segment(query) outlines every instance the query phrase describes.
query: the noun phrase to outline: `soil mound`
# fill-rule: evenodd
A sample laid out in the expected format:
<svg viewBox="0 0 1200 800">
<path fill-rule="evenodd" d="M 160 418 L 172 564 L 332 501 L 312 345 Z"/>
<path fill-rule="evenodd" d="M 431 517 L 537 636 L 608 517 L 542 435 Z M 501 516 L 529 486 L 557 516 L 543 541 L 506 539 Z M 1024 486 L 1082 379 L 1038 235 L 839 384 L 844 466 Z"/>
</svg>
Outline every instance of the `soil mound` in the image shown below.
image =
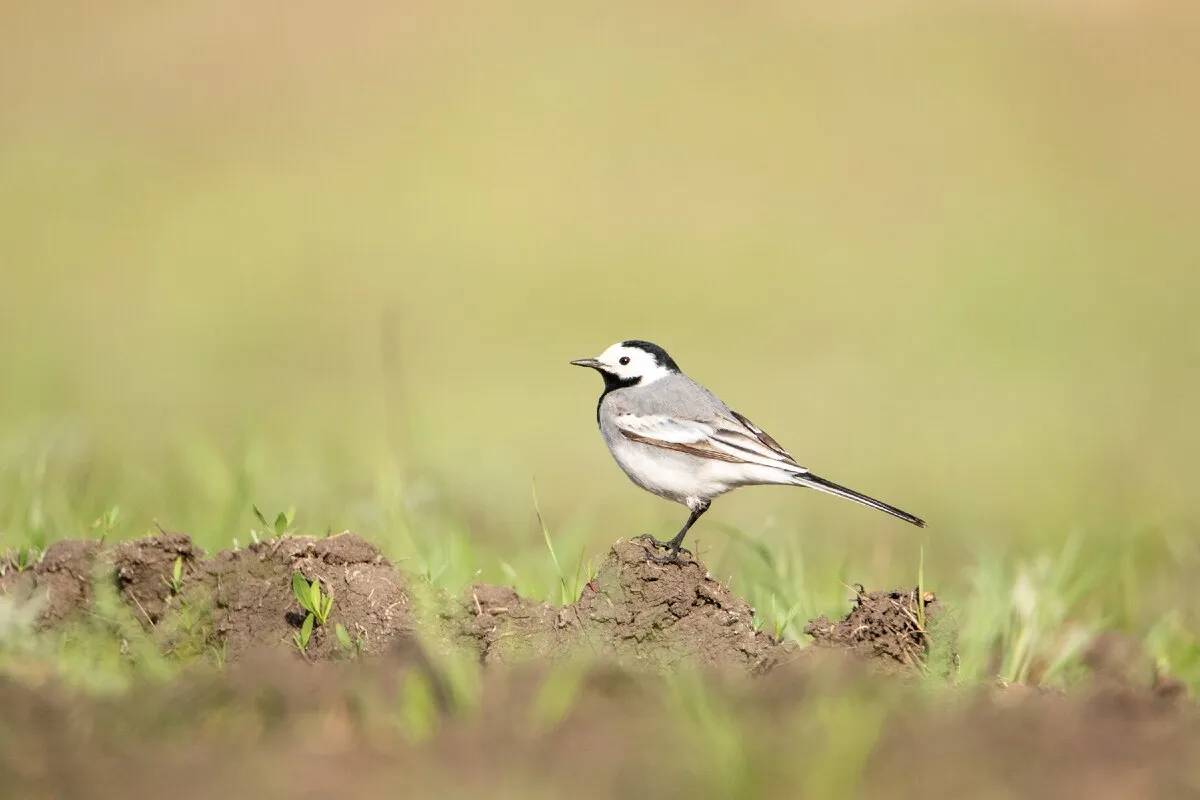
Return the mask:
<svg viewBox="0 0 1200 800">
<path fill-rule="evenodd" d="M 161 535 L 117 544 L 112 553 L 114 576 L 120 596 L 137 614 L 140 621 L 150 626 L 155 626 L 172 606 L 178 611 L 178 602 L 174 602 L 178 590 L 193 580 L 197 562 L 203 555 L 203 551 L 194 546 L 189 535 L 165 532 Z M 174 583 L 174 568 L 177 559 L 181 564 L 179 586 Z"/>
<path fill-rule="evenodd" d="M 645 546 L 634 542 L 618 542 L 610 549 L 594 580 L 585 587 L 578 602 L 565 610 L 561 618 L 589 651 L 602 655 L 612 654 L 621 662 L 667 667 L 684 660 L 702 667 L 746 669 L 752 673 L 766 672 L 795 647 L 793 643 L 779 641 L 754 627 L 754 609 L 711 576 L 700 561 L 690 560 L 664 565 L 647 562 Z"/>
<path fill-rule="evenodd" d="M 398 637 L 410 635 L 415 627 L 404 576 L 374 546 L 349 533 L 327 538 L 287 537 L 254 544 L 244 549 L 223 551 L 208 559 L 186 534 L 165 533 L 104 548 L 98 542 L 70 540 L 50 545 L 40 562 L 18 571 L 10 555 L 0 580 L 0 594 L 42 603 L 38 618 L 38 629 L 54 628 L 78 619 L 92 604 L 95 581 L 111 580 L 121 599 L 146 629 L 162 633 L 165 648 L 191 653 L 215 648 L 224 659 L 235 660 L 256 647 L 281 645 L 295 649 L 292 636 L 305 619 L 292 589 L 292 575 L 298 571 L 309 581 L 318 580 L 324 593 L 335 598 L 327 624 L 315 627 L 305 653 L 311 660 L 382 652 Z M 334 634 L 337 623 L 347 630 L 349 647 Z M 183 646 L 180 639 L 199 639 Z"/>
<path fill-rule="evenodd" d="M 537 658 L 555 659 L 560 654 L 565 639 L 562 620 L 565 610 L 519 596 L 511 587 L 477 584 L 466 588 L 458 602 L 443 612 L 443 617 L 454 629 L 455 642 L 477 652 L 482 664 L 513 664 Z"/>
<path fill-rule="evenodd" d="M 231 664 L 219 671 L 197 658 L 172 681 L 140 683 L 131 695 L 89 696 L 71 692 L 46 673 L 32 686 L 0 673 L 0 771 L 9 793 L 22 797 L 157 798 L 168 785 L 175 797 L 379 797 L 402 785 L 424 796 L 527 796 L 533 786 L 556 798 L 722 793 L 724 779 L 769 797 L 826 796 L 831 775 L 860 797 L 897 799 L 948 796 L 1146 798 L 1194 797 L 1199 775 L 1190 756 L 1200 745 L 1200 720 L 1182 685 L 1158 674 L 1136 643 L 1111 634 L 1096 640 L 1085 658 L 1096 678 L 1088 691 L 1065 693 L 1025 687 L 953 691 L 933 704 L 911 680 L 879 679 L 871 672 L 911 675 L 928 656 L 931 634 L 940 650 L 946 612 L 931 593 L 857 591 L 847 615 L 836 622 L 821 616 L 806 627 L 815 645 L 805 650 L 756 630 L 752 609 L 693 561 L 655 565 L 638 542 L 615 543 L 577 602 L 560 608 L 521 597 L 511 588 L 480 584 L 448 598 L 404 577 L 375 547 L 355 536 L 285 537 L 206 557 L 184 534 L 166 534 L 104 548 L 91 542 L 58 542 L 38 564 L 5 566 L 0 591 L 22 598 L 45 595 L 39 625 L 52 628 L 86 612 L 96 589 L 113 588 L 135 617 L 169 647 L 187 617 L 206 646 L 220 647 Z M 291 583 L 297 571 L 335 599 L 329 621 L 314 631 L 304 663 L 291 640 L 303 620 Z M 456 683 L 449 662 L 424 649 L 414 631 L 432 616 L 446 649 L 466 650 L 486 665 L 475 690 Z M 864 715 L 852 738 L 830 738 L 829 710 L 840 695 Z M 690 676 L 669 670 L 685 661 L 704 669 L 705 705 L 697 708 L 672 686 Z M 333 630 L 340 622 L 368 658 L 350 658 Z M 548 667 L 574 653 L 585 654 L 580 673 Z M 843 761 L 853 767 L 843 775 L 828 768 Z"/>
<path fill-rule="evenodd" d="M 224 646 L 226 657 L 234 659 L 261 644 L 292 646 L 292 637 L 305 619 L 292 588 L 293 574 L 298 571 L 309 581 L 319 580 L 323 592 L 335 598 L 327 624 L 315 628 L 305 654 L 312 659 L 328 659 L 350 654 L 335 634 L 335 625 L 342 624 L 357 649 L 366 654 L 382 653 L 395 638 L 411 635 L 415 628 L 410 600 L 403 575 L 373 546 L 354 534 L 345 533 L 328 538 L 286 537 L 256 544 L 244 549 L 222 551 L 213 558 L 199 563 L 196 579 L 204 599 L 211 603 L 213 634 Z"/>
<path fill-rule="evenodd" d="M 4 568 L 0 577 L 0 594 L 9 594 L 21 601 L 33 600 L 41 603 L 37 624 L 40 630 L 56 627 L 78 617 L 91 603 L 93 580 L 101 547 L 98 542 L 83 540 L 63 540 L 48 547 L 40 561 L 20 570 L 12 556 L 0 556 Z"/>
<path fill-rule="evenodd" d="M 451 638 L 476 650 L 483 663 L 515 664 L 532 659 L 555 660 L 579 653 L 608 662 L 659 670 L 687 661 L 703 668 L 733 668 L 754 673 L 763 673 L 796 648 L 794 643 L 778 641 L 754 628 L 753 609 L 708 574 L 703 564 L 692 560 L 663 565 L 647 562 L 645 548 L 635 542 L 618 542 L 611 548 L 594 579 L 585 586 L 577 602 L 561 608 L 519 597 L 510 587 L 473 585 L 441 615 L 451 626 Z"/>
<path fill-rule="evenodd" d="M 625 540 L 614 544 L 576 602 L 561 608 L 519 596 L 512 588 L 480 584 L 468 587 L 456 598 L 408 581 L 376 547 L 349 532 L 326 538 L 287 536 L 205 556 L 186 534 L 166 532 L 102 549 L 96 542 L 64 541 L 50 547 L 41 561 L 20 572 L 9 567 L 0 581 L 0 590 L 25 600 L 44 589 L 47 600 L 38 622 L 44 629 L 68 622 L 91 604 L 93 580 L 112 580 L 118 595 L 146 629 L 157 632 L 166 648 L 184 656 L 212 650 L 225 660 L 236 660 L 260 645 L 296 650 L 293 638 L 305 619 L 291 585 L 297 571 L 335 600 L 328 622 L 315 627 L 304 654 L 310 661 L 382 653 L 394 641 L 415 636 L 419 618 L 437 623 L 420 627 L 448 648 L 474 652 L 483 664 L 516 664 L 532 660 L 552 661 L 578 654 L 626 666 L 660 671 L 686 662 L 702 668 L 763 674 L 782 662 L 817 658 L 816 650 L 801 651 L 796 642 L 779 641 L 756 627 L 753 608 L 706 572 L 704 564 L 691 558 L 664 565 L 647 561 L 645 545 Z M 920 625 L 932 621 L 941 609 L 931 593 L 925 596 L 918 611 L 915 592 L 859 592 L 847 617 L 834 623 L 823 616 L 805 628 L 818 647 L 845 652 L 891 670 L 911 670 L 926 657 L 928 634 Z M 335 635 L 340 624 L 347 637 Z"/>
<path fill-rule="evenodd" d="M 885 671 L 912 671 L 924 662 L 929 650 L 929 627 L 939 616 L 941 608 L 932 592 L 926 592 L 918 599 L 918 590 L 900 590 L 867 592 L 860 586 L 855 586 L 856 593 L 851 610 L 843 619 L 832 623 L 825 614 L 809 622 L 803 632 L 813 637 L 814 646 L 846 649 L 872 662 Z"/>
</svg>

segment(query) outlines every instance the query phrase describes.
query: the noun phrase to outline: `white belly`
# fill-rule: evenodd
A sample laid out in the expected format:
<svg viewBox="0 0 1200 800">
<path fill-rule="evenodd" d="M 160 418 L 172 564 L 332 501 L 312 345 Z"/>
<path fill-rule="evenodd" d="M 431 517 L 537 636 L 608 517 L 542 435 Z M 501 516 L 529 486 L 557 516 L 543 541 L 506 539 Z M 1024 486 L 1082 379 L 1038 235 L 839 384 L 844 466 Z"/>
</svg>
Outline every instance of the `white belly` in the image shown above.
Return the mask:
<svg viewBox="0 0 1200 800">
<path fill-rule="evenodd" d="M 635 484 L 656 495 L 689 506 L 699 501 L 710 500 L 743 484 L 740 473 L 744 471 L 744 466 L 704 459 L 678 452 L 621 439 L 613 443 L 612 453 L 619 466 Z"/>
</svg>

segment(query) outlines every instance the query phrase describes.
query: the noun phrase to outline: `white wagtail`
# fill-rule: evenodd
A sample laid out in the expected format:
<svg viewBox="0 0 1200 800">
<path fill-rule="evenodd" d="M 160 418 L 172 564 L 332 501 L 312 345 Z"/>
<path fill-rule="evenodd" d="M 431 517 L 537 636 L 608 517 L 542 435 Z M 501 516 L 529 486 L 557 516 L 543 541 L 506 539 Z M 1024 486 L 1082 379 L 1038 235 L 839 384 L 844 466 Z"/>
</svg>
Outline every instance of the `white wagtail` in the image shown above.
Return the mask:
<svg viewBox="0 0 1200 800">
<path fill-rule="evenodd" d="M 669 541 L 659 541 L 649 534 L 636 537 L 668 552 L 663 556 L 650 555 L 649 559 L 661 563 L 675 562 L 681 552 L 691 554 L 681 546 L 688 531 L 716 497 L 741 486 L 770 484 L 808 487 L 859 502 L 921 527 L 926 523 L 914 515 L 820 477 L 801 466 L 774 439 L 684 373 L 662 347 L 642 340 L 629 340 L 612 345 L 598 357 L 571 361 L 573 365 L 597 369 L 606 384 L 597 406 L 597 423 L 615 461 L 634 483 L 657 496 L 688 506 L 690 514 L 681 530 Z"/>
</svg>

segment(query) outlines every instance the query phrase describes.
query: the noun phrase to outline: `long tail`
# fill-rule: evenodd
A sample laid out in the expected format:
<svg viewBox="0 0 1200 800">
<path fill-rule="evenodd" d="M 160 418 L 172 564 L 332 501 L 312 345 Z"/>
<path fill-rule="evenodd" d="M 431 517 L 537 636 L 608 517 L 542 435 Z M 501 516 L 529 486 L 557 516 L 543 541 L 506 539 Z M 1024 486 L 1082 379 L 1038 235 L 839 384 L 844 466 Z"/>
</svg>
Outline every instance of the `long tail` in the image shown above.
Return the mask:
<svg viewBox="0 0 1200 800">
<path fill-rule="evenodd" d="M 857 492 L 809 472 L 794 475 L 792 480 L 795 484 L 811 488 L 851 500 L 887 513 L 919 527 L 925 527 L 925 521 L 914 515 L 883 502 Z"/>
</svg>

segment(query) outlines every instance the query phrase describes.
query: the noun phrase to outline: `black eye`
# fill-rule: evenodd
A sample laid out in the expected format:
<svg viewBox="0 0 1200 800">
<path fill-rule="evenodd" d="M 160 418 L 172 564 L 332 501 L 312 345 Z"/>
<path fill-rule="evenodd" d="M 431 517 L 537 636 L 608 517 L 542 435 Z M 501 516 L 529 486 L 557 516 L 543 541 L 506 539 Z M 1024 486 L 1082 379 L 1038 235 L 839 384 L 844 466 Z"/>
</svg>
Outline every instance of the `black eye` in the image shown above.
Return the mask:
<svg viewBox="0 0 1200 800">
<path fill-rule="evenodd" d="M 630 363 L 630 359 L 628 356 L 624 356 L 619 359 L 619 365 L 627 365 Z"/>
</svg>

